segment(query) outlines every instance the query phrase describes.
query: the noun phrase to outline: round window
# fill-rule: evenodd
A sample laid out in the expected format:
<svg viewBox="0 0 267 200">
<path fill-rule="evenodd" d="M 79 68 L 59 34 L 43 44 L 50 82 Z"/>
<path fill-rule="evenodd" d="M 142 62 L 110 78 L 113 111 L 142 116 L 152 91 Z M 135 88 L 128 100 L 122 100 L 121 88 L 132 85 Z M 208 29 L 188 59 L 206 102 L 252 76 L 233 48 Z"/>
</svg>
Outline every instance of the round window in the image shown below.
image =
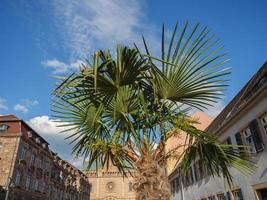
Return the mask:
<svg viewBox="0 0 267 200">
<path fill-rule="evenodd" d="M 106 186 L 106 188 L 108 192 L 112 192 L 113 191 L 115 186 L 114 182 L 108 182 Z"/>
</svg>

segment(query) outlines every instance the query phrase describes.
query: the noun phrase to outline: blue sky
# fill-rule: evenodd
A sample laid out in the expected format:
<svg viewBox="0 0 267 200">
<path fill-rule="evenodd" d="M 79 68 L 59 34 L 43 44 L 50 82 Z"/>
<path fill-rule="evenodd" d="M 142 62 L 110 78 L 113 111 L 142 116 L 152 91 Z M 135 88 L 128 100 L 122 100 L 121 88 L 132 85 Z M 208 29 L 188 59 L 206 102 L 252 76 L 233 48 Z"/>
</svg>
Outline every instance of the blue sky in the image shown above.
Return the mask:
<svg viewBox="0 0 267 200">
<path fill-rule="evenodd" d="M 0 96 L 0 114 L 13 113 L 28 122 L 37 130 L 41 132 L 55 150 L 59 151 L 64 158 L 69 158 L 70 150 L 69 146 L 62 142 L 63 136 L 58 136 L 58 129 L 51 119 L 50 103 L 51 99 L 51 93 L 56 82 L 51 76 L 67 74 L 76 69 L 79 63 L 87 57 L 91 55 L 93 51 L 99 48 L 112 48 L 117 42 L 127 44 L 140 41 L 142 33 L 148 38 L 150 44 L 156 49 L 158 45 L 161 27 L 163 21 L 170 31 L 177 20 L 183 22 L 188 19 L 191 24 L 199 22 L 203 25 L 207 25 L 221 40 L 229 54 L 230 60 L 229 64 L 232 68 L 230 86 L 226 92 L 223 100 L 209 110 L 209 114 L 215 116 L 233 97 L 267 59 L 267 28 L 266 24 L 267 18 L 267 2 L 263 0 L 245 0 L 241 1 L 227 0 L 222 1 L 206 0 L 153 0 L 140 1 L 128 0 L 81 0 L 77 1 L 65 0 L 49 0 L 45 1 L 39 0 L 2 0 L 0 6 L 0 59 L 1 63 Z"/>
</svg>

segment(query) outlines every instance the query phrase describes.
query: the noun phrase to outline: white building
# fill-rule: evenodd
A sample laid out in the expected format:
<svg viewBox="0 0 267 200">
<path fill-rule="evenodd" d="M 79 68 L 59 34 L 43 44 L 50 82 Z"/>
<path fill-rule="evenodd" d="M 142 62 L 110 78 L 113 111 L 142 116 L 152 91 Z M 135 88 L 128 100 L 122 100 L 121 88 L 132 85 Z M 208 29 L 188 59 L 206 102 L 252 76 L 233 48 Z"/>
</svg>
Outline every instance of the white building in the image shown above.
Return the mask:
<svg viewBox="0 0 267 200">
<path fill-rule="evenodd" d="M 213 121 L 206 130 L 217 134 L 221 142 L 250 146 L 258 169 L 252 174 L 244 175 L 234 169 L 230 169 L 234 183 L 234 188 L 229 188 L 223 178 L 219 177 L 214 178 L 206 173 L 200 162 L 192 163 L 191 169 L 186 177 L 180 179 L 178 168 L 169 176 L 171 183 L 174 200 L 248 200 L 267 200 L 267 64 L 266 62 L 242 89 L 225 108 Z"/>
</svg>

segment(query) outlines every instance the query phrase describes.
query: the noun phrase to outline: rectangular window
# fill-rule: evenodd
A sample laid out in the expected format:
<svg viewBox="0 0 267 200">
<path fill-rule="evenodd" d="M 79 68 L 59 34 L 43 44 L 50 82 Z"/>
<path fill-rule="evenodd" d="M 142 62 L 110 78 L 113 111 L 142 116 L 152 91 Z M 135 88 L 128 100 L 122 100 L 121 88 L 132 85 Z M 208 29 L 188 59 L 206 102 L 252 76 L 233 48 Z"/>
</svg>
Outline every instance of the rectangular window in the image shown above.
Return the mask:
<svg viewBox="0 0 267 200">
<path fill-rule="evenodd" d="M 171 183 L 171 191 L 174 195 L 175 191 L 175 180 L 172 180 Z"/>
<path fill-rule="evenodd" d="M 180 180 L 178 175 L 174 180 L 175 182 L 175 191 L 177 191 L 178 193 L 180 185 Z"/>
<path fill-rule="evenodd" d="M 243 197 L 242 190 L 240 189 L 236 189 L 238 190 L 234 190 L 233 189 L 232 194 L 234 198 L 234 200 L 244 200 Z"/>
<path fill-rule="evenodd" d="M 19 171 L 17 171 L 15 179 L 15 184 L 16 186 L 20 185 L 21 176 L 21 172 Z"/>
<path fill-rule="evenodd" d="M 264 189 L 260 189 L 256 190 L 257 195 L 258 199 L 265 200 L 267 199 L 267 188 L 262 188 Z"/>
<path fill-rule="evenodd" d="M 35 181 L 34 190 L 37 191 L 38 190 L 39 180 L 37 180 Z"/>
<path fill-rule="evenodd" d="M 131 182 L 129 182 L 129 192 L 133 191 L 133 183 Z"/>
<path fill-rule="evenodd" d="M 198 176 L 199 174 L 199 179 L 201 179 L 205 176 L 204 175 L 203 163 L 199 160 L 197 163 L 198 169 L 198 173 L 199 171 Z"/>
<path fill-rule="evenodd" d="M 210 196 L 209 195 L 208 200 L 216 200 L 215 197 L 216 196 Z"/>
<path fill-rule="evenodd" d="M 194 184 L 194 180 L 193 171 L 192 167 L 190 165 L 190 170 L 189 174 L 190 174 L 191 183 Z"/>
<path fill-rule="evenodd" d="M 38 191 L 43 192 L 43 186 L 44 186 L 42 181 L 40 181 L 38 185 Z"/>
<path fill-rule="evenodd" d="M 235 134 L 236 144 L 242 146 L 244 145 L 243 142 L 241 135 L 241 133 L 239 132 Z M 241 157 L 245 156 L 244 152 L 242 147 L 237 147 L 239 148 L 239 152 L 240 156 L 243 156 Z"/>
<path fill-rule="evenodd" d="M 262 118 L 261 121 L 266 135 L 267 133 L 267 112 Z"/>
<path fill-rule="evenodd" d="M 226 200 L 226 197 L 224 193 L 220 193 L 215 196 L 217 196 L 217 200 Z"/>
<path fill-rule="evenodd" d="M 33 154 L 32 153 L 30 160 L 30 166 L 33 166 L 34 164 L 35 159 L 35 155 Z"/>
<path fill-rule="evenodd" d="M 197 163 L 194 163 L 193 168 L 194 166 L 194 172 L 196 183 L 199 179 L 198 176 L 198 172 Z"/>
<path fill-rule="evenodd" d="M 245 143 L 245 145 L 249 146 L 250 150 L 249 148 L 250 152 L 255 153 L 256 153 L 256 150 L 254 142 L 252 136 L 250 128 L 247 128 L 243 130 L 242 133 L 244 137 Z"/>
<path fill-rule="evenodd" d="M 31 178 L 28 176 L 26 179 L 25 185 L 25 189 L 28 190 L 29 190 L 31 181 Z"/>
<path fill-rule="evenodd" d="M 19 157 L 19 159 L 23 160 L 25 157 L 26 152 L 26 148 L 25 147 L 21 147 Z"/>
</svg>

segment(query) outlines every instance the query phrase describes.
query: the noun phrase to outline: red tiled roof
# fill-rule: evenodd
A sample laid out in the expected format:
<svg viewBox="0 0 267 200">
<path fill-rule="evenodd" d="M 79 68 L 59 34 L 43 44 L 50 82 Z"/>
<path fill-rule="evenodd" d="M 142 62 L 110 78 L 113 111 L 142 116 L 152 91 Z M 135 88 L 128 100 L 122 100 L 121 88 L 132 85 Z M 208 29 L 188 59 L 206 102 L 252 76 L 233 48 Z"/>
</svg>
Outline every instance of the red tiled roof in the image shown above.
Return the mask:
<svg viewBox="0 0 267 200">
<path fill-rule="evenodd" d="M 14 115 L 10 114 L 8 115 L 0 115 L 0 121 L 18 121 L 21 120 Z"/>
</svg>

